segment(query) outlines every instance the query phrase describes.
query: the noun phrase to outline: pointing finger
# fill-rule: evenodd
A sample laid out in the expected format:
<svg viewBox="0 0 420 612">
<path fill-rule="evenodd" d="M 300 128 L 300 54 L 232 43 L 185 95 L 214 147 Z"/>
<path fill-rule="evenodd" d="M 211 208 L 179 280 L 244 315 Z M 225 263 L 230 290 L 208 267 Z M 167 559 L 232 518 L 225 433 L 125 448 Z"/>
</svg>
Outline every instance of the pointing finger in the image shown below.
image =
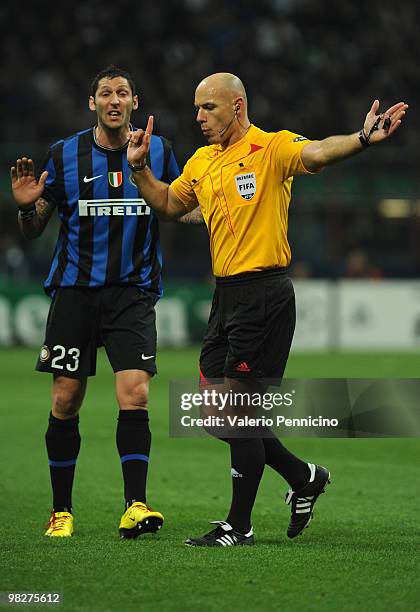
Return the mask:
<svg viewBox="0 0 420 612">
<path fill-rule="evenodd" d="M 154 116 L 153 115 L 149 116 L 149 117 L 146 129 L 146 135 L 151 136 L 153 131 L 154 120 Z"/>
</svg>

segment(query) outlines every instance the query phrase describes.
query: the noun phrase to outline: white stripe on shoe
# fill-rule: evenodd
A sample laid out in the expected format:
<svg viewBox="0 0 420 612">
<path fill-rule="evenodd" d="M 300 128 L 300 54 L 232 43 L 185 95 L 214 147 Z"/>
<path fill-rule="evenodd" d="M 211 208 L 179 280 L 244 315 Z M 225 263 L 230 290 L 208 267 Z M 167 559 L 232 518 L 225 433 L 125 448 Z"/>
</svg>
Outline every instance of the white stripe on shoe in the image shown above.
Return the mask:
<svg viewBox="0 0 420 612">
<path fill-rule="evenodd" d="M 226 534 L 216 540 L 224 546 L 232 546 L 236 544 L 238 540 L 237 537 L 233 534 Z"/>
<path fill-rule="evenodd" d="M 310 470 L 310 476 L 309 483 L 313 482 L 315 479 L 316 469 L 316 465 L 311 463 L 308 463 L 308 466 Z"/>
</svg>

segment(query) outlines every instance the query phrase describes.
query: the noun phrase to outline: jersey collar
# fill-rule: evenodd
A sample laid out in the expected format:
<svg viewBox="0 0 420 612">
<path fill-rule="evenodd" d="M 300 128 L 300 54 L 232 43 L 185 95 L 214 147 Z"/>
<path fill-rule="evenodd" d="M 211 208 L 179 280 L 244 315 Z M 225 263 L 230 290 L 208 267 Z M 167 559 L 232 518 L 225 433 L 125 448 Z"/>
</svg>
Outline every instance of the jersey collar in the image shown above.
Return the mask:
<svg viewBox="0 0 420 612">
<path fill-rule="evenodd" d="M 220 144 L 214 145 L 214 150 L 216 150 L 221 154 L 227 151 L 231 151 L 235 148 L 240 146 L 245 143 L 249 139 L 251 134 L 254 132 L 255 128 L 254 124 L 251 123 L 245 134 L 242 136 L 243 137 L 233 144 L 225 148 L 223 148 Z"/>
<path fill-rule="evenodd" d="M 103 151 L 121 151 L 127 148 L 129 140 L 122 146 L 117 148 L 106 147 L 98 143 L 96 137 L 96 129 L 97 125 L 95 125 L 92 129 L 92 134 L 93 142 L 96 148 Z M 138 128 L 136 128 L 130 123 L 129 125 L 130 131 L 133 131 Z"/>
</svg>

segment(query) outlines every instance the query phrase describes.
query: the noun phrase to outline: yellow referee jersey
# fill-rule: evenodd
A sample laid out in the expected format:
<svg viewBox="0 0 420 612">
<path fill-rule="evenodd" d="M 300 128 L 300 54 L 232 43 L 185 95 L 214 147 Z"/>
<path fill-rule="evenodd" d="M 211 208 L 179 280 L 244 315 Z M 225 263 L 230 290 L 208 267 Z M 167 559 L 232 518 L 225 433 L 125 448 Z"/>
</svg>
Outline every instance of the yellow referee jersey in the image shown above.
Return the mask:
<svg viewBox="0 0 420 612">
<path fill-rule="evenodd" d="M 181 175 L 171 183 L 171 188 L 189 212 L 199 204 L 209 232 L 213 272 L 215 276 L 229 276 L 241 273 L 287 266 L 292 258 L 287 238 L 288 213 L 293 175 L 308 172 L 301 159 L 301 149 L 311 141 L 303 137 L 285 130 L 275 133 L 267 133 L 252 124 L 244 137 L 234 144 L 224 149 L 219 144 L 199 148 L 187 162 Z"/>
</svg>

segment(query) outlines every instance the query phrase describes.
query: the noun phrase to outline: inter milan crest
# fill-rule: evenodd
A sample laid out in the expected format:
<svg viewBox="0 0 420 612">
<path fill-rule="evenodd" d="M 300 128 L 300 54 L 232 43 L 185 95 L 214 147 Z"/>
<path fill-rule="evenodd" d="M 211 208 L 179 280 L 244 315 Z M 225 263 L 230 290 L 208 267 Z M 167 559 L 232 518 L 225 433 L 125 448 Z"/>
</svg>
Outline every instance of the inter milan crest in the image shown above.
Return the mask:
<svg viewBox="0 0 420 612">
<path fill-rule="evenodd" d="M 251 173 L 243 174 L 235 176 L 235 181 L 238 192 L 240 196 L 246 200 L 250 200 L 255 195 L 256 191 L 256 177 L 254 172 Z"/>
<path fill-rule="evenodd" d="M 109 184 L 113 187 L 117 188 L 118 187 L 122 184 L 123 179 L 123 175 L 121 171 L 117 171 L 119 172 L 108 172 L 108 176 Z"/>
<path fill-rule="evenodd" d="M 45 362 L 49 360 L 50 356 L 50 351 L 47 345 L 43 345 L 41 349 L 39 358 L 41 362 Z"/>
</svg>

